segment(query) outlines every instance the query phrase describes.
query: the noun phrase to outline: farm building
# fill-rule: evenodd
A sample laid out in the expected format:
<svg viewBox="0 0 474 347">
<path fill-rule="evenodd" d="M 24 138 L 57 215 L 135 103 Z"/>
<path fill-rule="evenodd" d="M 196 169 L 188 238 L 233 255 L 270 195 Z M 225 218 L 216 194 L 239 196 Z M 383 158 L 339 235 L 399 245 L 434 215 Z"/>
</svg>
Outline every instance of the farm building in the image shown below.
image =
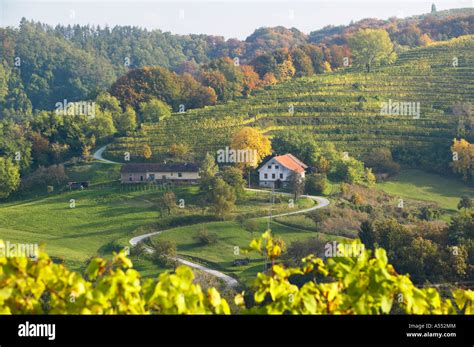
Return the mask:
<svg viewBox="0 0 474 347">
<path fill-rule="evenodd" d="M 258 170 L 259 174 L 259 185 L 265 187 L 273 187 L 278 188 L 285 185 L 288 181 L 292 173 L 298 175 L 303 179 L 305 176 L 305 170 L 308 166 L 291 154 L 284 154 L 286 155 L 276 156 L 261 165 Z"/>
<path fill-rule="evenodd" d="M 126 164 L 121 167 L 121 183 L 125 184 L 130 183 L 147 183 L 166 180 L 185 182 L 193 182 L 200 179 L 199 172 L 199 166 L 194 163 L 129 163 L 131 164 Z"/>
</svg>

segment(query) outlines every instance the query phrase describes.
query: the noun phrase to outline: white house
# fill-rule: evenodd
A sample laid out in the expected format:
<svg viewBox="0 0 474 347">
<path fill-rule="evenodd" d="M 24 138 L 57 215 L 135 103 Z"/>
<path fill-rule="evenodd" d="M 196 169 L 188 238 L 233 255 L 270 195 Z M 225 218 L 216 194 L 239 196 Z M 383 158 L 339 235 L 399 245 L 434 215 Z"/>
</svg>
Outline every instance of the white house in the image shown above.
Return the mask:
<svg viewBox="0 0 474 347">
<path fill-rule="evenodd" d="M 308 166 L 291 154 L 286 154 L 279 156 L 275 156 L 260 166 L 258 170 L 259 174 L 259 185 L 265 187 L 279 187 L 284 185 L 288 182 L 289 176 L 293 173 L 303 178 L 305 177 L 305 170 Z"/>
</svg>

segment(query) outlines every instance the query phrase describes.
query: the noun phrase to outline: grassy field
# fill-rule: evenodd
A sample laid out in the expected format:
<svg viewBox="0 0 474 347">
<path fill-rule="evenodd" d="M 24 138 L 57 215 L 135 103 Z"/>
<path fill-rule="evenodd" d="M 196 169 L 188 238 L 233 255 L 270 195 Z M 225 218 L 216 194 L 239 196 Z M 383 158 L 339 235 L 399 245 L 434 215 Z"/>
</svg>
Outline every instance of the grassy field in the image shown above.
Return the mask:
<svg viewBox="0 0 474 347">
<path fill-rule="evenodd" d="M 55 257 L 62 258 L 75 269 L 83 269 L 85 260 L 94 255 L 108 256 L 112 253 L 111 244 L 127 245 L 135 230 L 142 226 L 170 219 L 166 216 L 162 218 L 156 205 L 156 200 L 162 192 L 155 190 L 143 190 L 129 191 L 120 186 L 119 182 L 110 182 L 117 179 L 119 166 L 98 163 L 78 165 L 68 169 L 69 180 L 91 180 L 91 188 L 84 190 L 62 191 L 51 194 L 34 192 L 0 204 L 0 238 L 13 242 L 30 243 L 43 243 L 48 254 Z M 174 189 L 177 196 L 192 202 L 197 192 L 197 187 L 182 187 Z M 178 212 L 178 214 L 194 213 L 193 209 Z M 71 198 L 75 203 L 75 207 L 71 209 Z"/>
<path fill-rule="evenodd" d="M 168 229 L 172 225 L 183 222 L 183 217 L 210 218 L 209 214 L 203 216 L 197 201 L 198 186 L 187 186 L 172 188 L 178 199 L 184 198 L 186 208 L 177 210 L 172 216 L 160 215 L 157 201 L 162 192 L 155 190 L 144 190 L 145 186 L 132 186 L 122 187 L 117 181 L 120 166 L 95 162 L 70 166 L 67 170 L 70 181 L 91 181 L 90 189 L 69 191 L 63 187 L 57 187 L 55 193 L 49 194 L 40 187 L 32 192 L 27 192 L 0 204 L 0 238 L 11 242 L 24 243 L 43 243 L 45 249 L 51 256 L 64 259 L 67 265 L 76 270 L 82 270 L 88 258 L 98 255 L 107 257 L 111 255 L 114 248 L 128 245 L 128 240 L 145 228 L 150 226 L 154 229 Z M 237 205 L 235 214 L 254 213 L 267 214 L 270 206 L 268 193 L 259 193 L 249 192 Z M 156 274 L 156 268 L 150 262 L 142 261 L 137 266 L 146 275 Z M 287 212 L 287 201 L 282 198 L 280 203 L 274 205 L 274 213 Z M 314 205 L 313 200 L 301 199 L 296 204 L 295 209 L 305 208 Z M 240 246 L 247 246 L 250 235 Z M 195 230 L 198 226 L 190 225 L 187 230 Z M 75 207 L 71 209 L 71 199 L 75 200 Z"/>
<path fill-rule="evenodd" d="M 91 182 L 90 189 L 70 191 L 59 187 L 52 195 L 41 190 L 21 195 L 0 204 L 0 238 L 11 242 L 30 243 L 43 243 L 46 251 L 53 257 L 62 258 L 72 269 L 83 270 L 87 259 L 96 255 L 109 257 L 115 248 L 128 245 L 128 240 L 133 236 L 156 230 L 167 230 L 154 238 L 170 240 L 176 243 L 180 256 L 232 275 L 245 282 L 263 269 L 264 260 L 256 253 L 245 254 L 241 251 L 246 248 L 253 236 L 233 220 L 209 222 L 210 215 L 203 214 L 196 200 L 198 196 L 198 186 L 174 187 L 177 198 L 185 198 L 186 208 L 177 210 L 172 216 L 160 215 L 157 201 L 162 192 L 139 186 L 122 187 L 117 181 L 119 166 L 100 163 L 88 163 L 68 167 L 69 180 L 87 180 Z M 392 180 L 377 185 L 378 188 L 396 196 L 435 202 L 446 210 L 455 210 L 460 196 L 464 194 L 474 195 L 474 189 L 459 181 L 414 170 L 405 170 Z M 274 220 L 271 225 L 272 232 L 289 244 L 293 241 L 316 237 L 326 240 L 334 240 L 340 237 L 321 233 L 289 224 L 284 225 Z M 267 192 L 247 192 L 244 198 L 239 200 L 234 216 L 238 214 L 251 214 L 255 216 L 266 216 L 269 211 L 269 196 Z M 133 259 L 144 277 L 155 276 L 164 269 L 144 259 L 137 262 Z M 194 238 L 201 228 L 218 235 L 218 242 L 210 245 L 202 245 Z M 273 208 L 273 214 L 288 212 L 287 197 L 281 194 Z M 312 206 L 314 202 L 308 199 L 297 199 L 295 210 Z M 249 265 L 236 267 L 232 265 L 233 260 L 248 257 L 252 260 Z M 281 220 L 289 222 L 296 220 L 307 224 L 311 222 L 302 216 L 290 216 Z M 267 229 L 267 219 L 258 217 L 259 233 Z M 70 208 L 71 199 L 75 200 L 76 207 Z M 198 224 L 179 226 L 190 221 Z"/>
<path fill-rule="evenodd" d="M 391 195 L 419 200 L 435 202 L 442 208 L 451 211 L 457 210 L 457 205 L 461 196 L 467 194 L 474 198 L 474 187 L 466 184 L 460 180 L 456 180 L 452 178 L 447 178 L 439 175 L 427 173 L 419 170 L 403 170 L 397 176 L 390 180 L 376 185 L 376 187 L 383 190 Z"/>
<path fill-rule="evenodd" d="M 224 222 L 214 222 L 201 224 L 198 226 L 186 226 L 168 230 L 154 237 L 153 240 L 169 240 L 176 243 L 179 255 L 186 257 L 190 259 L 220 270 L 244 281 L 254 278 L 255 273 L 263 270 L 264 261 L 260 255 L 254 252 L 246 253 L 242 252 L 248 247 L 253 235 L 239 226 L 235 221 L 226 221 Z M 318 237 L 324 240 L 337 240 L 338 237 L 310 231 L 289 227 L 278 223 L 272 222 L 270 227 L 274 235 L 280 237 L 289 245 L 292 241 Z M 214 244 L 202 245 L 194 238 L 200 229 L 204 229 L 211 233 L 218 234 L 218 241 Z M 232 262 L 236 259 L 246 258 L 247 256 L 250 260 L 250 264 L 246 266 L 241 266 L 233 267 Z M 258 218 L 259 230 L 263 231 L 267 228 L 268 220 L 264 218 Z M 253 236 L 256 237 L 259 233 L 255 233 Z"/>
<path fill-rule="evenodd" d="M 141 225 L 151 223 L 158 218 L 158 212 L 151 208 L 152 204 L 146 201 L 147 194 L 131 193 L 120 193 L 119 187 L 96 190 L 74 191 L 30 201 L 25 201 L 0 205 L 0 237 L 13 242 L 34 243 L 45 243 L 45 250 L 51 255 L 63 258 L 67 261 L 72 261 L 75 265 L 80 264 L 89 257 L 98 254 L 105 255 L 107 244 L 118 239 L 125 237 Z M 76 208 L 70 208 L 70 199 L 75 199 Z"/>
</svg>

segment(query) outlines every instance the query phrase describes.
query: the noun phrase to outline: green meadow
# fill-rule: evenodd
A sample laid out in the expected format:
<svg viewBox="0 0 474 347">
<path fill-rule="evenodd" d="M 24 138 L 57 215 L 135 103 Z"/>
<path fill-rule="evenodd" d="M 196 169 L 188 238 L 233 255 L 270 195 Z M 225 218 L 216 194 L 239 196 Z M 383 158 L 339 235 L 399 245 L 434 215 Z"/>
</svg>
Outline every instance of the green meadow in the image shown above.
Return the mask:
<svg viewBox="0 0 474 347">
<path fill-rule="evenodd" d="M 191 217 L 186 223 L 194 223 L 204 216 L 196 201 L 198 192 L 198 186 L 184 186 L 172 188 L 177 198 L 186 200 L 186 208 L 176 210 L 171 216 L 161 214 L 158 207 L 158 199 L 162 191 L 144 186 L 122 186 L 117 182 L 119 165 L 95 163 L 76 165 L 68 167 L 68 176 L 71 181 L 91 181 L 90 189 L 69 191 L 66 187 L 56 187 L 55 192 L 48 194 L 45 187 L 13 198 L 9 201 L 0 204 L 0 238 L 11 242 L 24 243 L 41 243 L 49 255 L 63 260 L 74 269 L 82 270 L 90 257 L 98 255 L 108 257 L 118 248 L 127 246 L 129 239 L 136 235 L 154 230 L 168 229 L 175 225 L 181 225 L 183 217 Z M 268 215 L 270 206 L 268 192 L 259 193 L 248 192 L 243 200 L 238 202 L 234 215 L 247 213 Z M 221 234 L 227 234 L 229 245 L 247 246 L 251 239 L 250 234 L 243 230 L 234 228 L 235 222 L 217 222 L 209 224 L 212 230 L 223 230 Z M 173 234 L 181 252 L 182 243 L 190 242 L 194 230 L 198 230 L 202 226 L 191 225 L 167 231 L 167 235 Z M 227 255 L 223 250 L 226 246 L 219 244 L 214 251 L 197 251 L 182 254 L 202 257 L 210 261 L 216 261 L 219 254 Z M 141 260 L 137 267 L 143 270 L 145 274 L 156 274 L 152 264 Z M 287 201 L 281 198 L 281 201 L 273 206 L 273 213 L 282 213 L 287 211 Z M 294 208 L 298 209 L 310 207 L 314 204 L 312 200 L 299 199 Z M 291 238 L 299 236 L 290 232 Z M 260 230 L 265 230 L 264 222 Z"/>
<path fill-rule="evenodd" d="M 398 175 L 387 181 L 377 184 L 376 187 L 383 190 L 391 195 L 418 200 L 434 202 L 438 204 L 441 208 L 448 210 L 450 212 L 457 210 L 457 205 L 462 195 L 468 195 L 474 198 L 474 187 L 463 182 L 462 180 L 451 177 L 444 177 L 439 175 L 427 173 L 419 170 L 410 169 L 401 171 Z"/>
</svg>

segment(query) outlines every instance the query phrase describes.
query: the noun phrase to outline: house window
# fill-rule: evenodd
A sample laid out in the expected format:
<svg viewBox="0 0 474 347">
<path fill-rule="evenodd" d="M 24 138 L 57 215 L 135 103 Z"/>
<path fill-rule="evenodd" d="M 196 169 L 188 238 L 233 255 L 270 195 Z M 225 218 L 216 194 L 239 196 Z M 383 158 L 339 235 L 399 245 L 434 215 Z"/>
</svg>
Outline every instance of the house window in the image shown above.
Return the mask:
<svg viewBox="0 0 474 347">
<path fill-rule="evenodd" d="M 279 169 L 279 165 L 275 165 L 275 169 Z"/>
<path fill-rule="evenodd" d="M 131 174 L 129 177 L 129 181 L 133 181 L 133 178 Z"/>
<path fill-rule="evenodd" d="M 271 165 L 268 165 L 268 169 L 271 169 Z"/>
<path fill-rule="evenodd" d="M 170 176 L 173 176 L 173 172 L 171 172 Z"/>
<path fill-rule="evenodd" d="M 143 181 L 144 177 L 143 179 L 143 176 L 140 176 L 140 181 Z"/>
<path fill-rule="evenodd" d="M 150 180 L 154 181 L 155 179 L 155 174 L 150 174 L 149 177 Z"/>
<path fill-rule="evenodd" d="M 280 180 L 281 179 L 283 179 L 283 175 L 281 172 L 279 175 Z"/>
<path fill-rule="evenodd" d="M 272 174 L 272 179 L 275 179 L 275 174 Z"/>
<path fill-rule="evenodd" d="M 182 177 L 182 173 L 180 172 L 178 172 L 178 177 Z"/>
<path fill-rule="evenodd" d="M 264 179 L 267 179 L 268 178 L 268 174 L 266 172 L 264 175 Z"/>
</svg>

